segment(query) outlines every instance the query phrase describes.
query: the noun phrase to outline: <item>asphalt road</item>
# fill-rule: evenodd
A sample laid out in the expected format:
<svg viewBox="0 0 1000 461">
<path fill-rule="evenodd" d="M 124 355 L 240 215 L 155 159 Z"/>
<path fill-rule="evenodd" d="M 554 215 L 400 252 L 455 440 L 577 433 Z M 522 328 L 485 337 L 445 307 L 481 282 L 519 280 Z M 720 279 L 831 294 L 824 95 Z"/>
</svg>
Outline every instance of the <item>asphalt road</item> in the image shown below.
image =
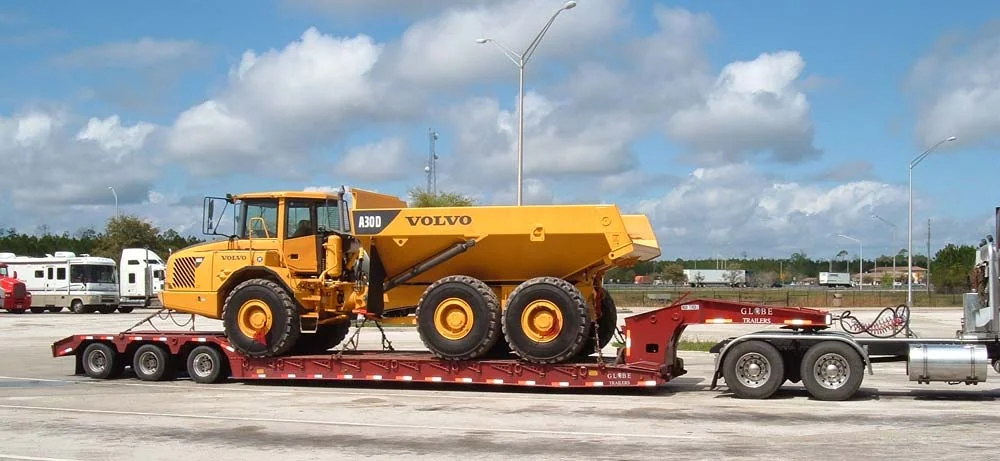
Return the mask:
<svg viewBox="0 0 1000 461">
<path fill-rule="evenodd" d="M 153 384 L 130 379 L 99 381 L 73 376 L 72 358 L 51 358 L 50 343 L 73 333 L 119 332 L 142 318 L 143 314 L 0 314 L 0 455 L 0 459 L 96 460 L 101 459 L 343 459 L 347 457 L 382 459 L 759 459 L 876 458 L 893 459 L 946 459 L 987 454 L 994 446 L 987 434 L 998 418 L 998 375 L 990 369 L 988 382 L 977 386 L 919 385 L 907 381 L 904 364 L 876 364 L 874 377 L 868 375 L 857 398 L 844 402 L 811 401 L 800 385 L 787 384 L 771 401 L 735 400 L 724 386 L 710 391 L 712 356 L 706 353 L 683 352 L 689 373 L 660 389 L 626 392 L 588 391 L 514 390 L 386 384 L 380 385 L 277 385 L 234 383 L 201 386 L 185 380 Z M 938 309 L 914 313 L 914 328 L 923 336 L 952 336 L 959 323 L 959 311 Z M 722 325 L 689 327 L 685 338 L 718 339 L 759 326 Z M 420 344 L 413 330 L 393 329 L 388 331 L 397 348 L 418 348 Z M 362 346 L 377 346 L 379 338 L 373 329 L 363 337 Z M 198 318 L 199 329 L 217 329 L 219 323 Z M 864 319 L 876 311 L 853 311 Z"/>
</svg>

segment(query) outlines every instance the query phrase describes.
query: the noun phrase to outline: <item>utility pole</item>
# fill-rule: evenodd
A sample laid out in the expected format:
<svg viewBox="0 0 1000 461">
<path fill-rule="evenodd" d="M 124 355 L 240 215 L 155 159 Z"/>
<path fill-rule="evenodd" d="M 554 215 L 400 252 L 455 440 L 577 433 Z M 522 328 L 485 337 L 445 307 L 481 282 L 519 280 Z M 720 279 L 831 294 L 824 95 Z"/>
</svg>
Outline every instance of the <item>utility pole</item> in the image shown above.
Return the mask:
<svg viewBox="0 0 1000 461">
<path fill-rule="evenodd" d="M 434 132 L 430 127 L 428 130 L 429 142 L 428 160 L 424 171 L 427 173 L 427 192 L 432 195 L 436 195 L 436 161 L 438 157 L 435 150 L 435 142 L 438 138 L 438 133 Z"/>
</svg>

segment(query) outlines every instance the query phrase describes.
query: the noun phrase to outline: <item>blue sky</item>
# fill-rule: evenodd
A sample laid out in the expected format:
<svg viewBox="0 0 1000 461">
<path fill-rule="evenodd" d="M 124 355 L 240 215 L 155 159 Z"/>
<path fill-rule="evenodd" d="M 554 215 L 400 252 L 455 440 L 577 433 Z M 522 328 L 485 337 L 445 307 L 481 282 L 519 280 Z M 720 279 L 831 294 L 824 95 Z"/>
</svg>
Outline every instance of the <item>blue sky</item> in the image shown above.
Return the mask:
<svg viewBox="0 0 1000 461">
<path fill-rule="evenodd" d="M 974 243 L 989 227 L 998 193 L 990 190 L 999 120 L 989 108 L 1000 100 L 998 4 L 968 1 L 960 8 L 941 3 L 885 2 L 677 2 L 581 0 L 576 8 L 560 14 L 528 66 L 525 141 L 525 203 L 610 202 L 653 219 L 666 258 L 715 255 L 783 256 L 798 250 L 819 258 L 857 246 L 835 235 L 842 232 L 863 238 L 866 256 L 905 247 L 907 161 L 937 139 L 958 135 L 915 169 L 915 248 L 925 248 L 927 218 L 932 219 L 932 251 L 947 243 Z M 521 50 L 561 2 L 513 0 L 437 2 L 278 0 L 272 2 L 66 3 L 55 9 L 42 2 L 7 2 L 0 9 L 0 55 L 8 70 L 0 103 L 0 151 L 16 174 L 0 194 L 0 224 L 30 232 L 43 225 L 56 232 L 101 225 L 115 208 L 108 186 L 114 186 L 123 209 L 166 227 L 197 233 L 201 196 L 243 191 L 352 185 L 403 195 L 409 187 L 424 185 L 428 126 L 439 132 L 439 188 L 473 194 L 489 205 L 513 203 L 517 70 L 494 46 L 474 44 L 474 37 L 490 36 Z M 897 224 L 896 240 L 871 213 Z"/>
</svg>

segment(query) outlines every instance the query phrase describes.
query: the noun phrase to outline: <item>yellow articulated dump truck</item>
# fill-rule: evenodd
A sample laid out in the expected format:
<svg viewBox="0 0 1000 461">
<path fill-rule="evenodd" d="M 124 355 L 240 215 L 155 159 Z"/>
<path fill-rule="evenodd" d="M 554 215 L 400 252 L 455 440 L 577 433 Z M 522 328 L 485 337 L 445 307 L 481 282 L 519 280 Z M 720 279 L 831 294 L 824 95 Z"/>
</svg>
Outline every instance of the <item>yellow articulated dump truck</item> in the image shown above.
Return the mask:
<svg viewBox="0 0 1000 461">
<path fill-rule="evenodd" d="M 294 354 L 319 354 L 342 343 L 359 313 L 377 319 L 412 317 L 421 339 L 432 353 L 445 360 L 469 360 L 513 353 L 523 360 L 535 363 L 558 363 L 594 353 L 611 341 L 617 322 L 615 303 L 601 284 L 606 270 L 657 258 L 661 253 L 648 219 L 641 215 L 622 215 L 615 205 L 490 206 L 413 208 L 399 198 L 363 190 L 342 188 L 339 192 L 265 192 L 205 198 L 203 232 L 225 238 L 176 251 L 168 258 L 166 281 L 161 297 L 165 308 L 222 320 L 227 341 L 241 353 L 255 358 Z M 232 216 L 232 231 L 220 231 L 221 216 Z"/>
</svg>

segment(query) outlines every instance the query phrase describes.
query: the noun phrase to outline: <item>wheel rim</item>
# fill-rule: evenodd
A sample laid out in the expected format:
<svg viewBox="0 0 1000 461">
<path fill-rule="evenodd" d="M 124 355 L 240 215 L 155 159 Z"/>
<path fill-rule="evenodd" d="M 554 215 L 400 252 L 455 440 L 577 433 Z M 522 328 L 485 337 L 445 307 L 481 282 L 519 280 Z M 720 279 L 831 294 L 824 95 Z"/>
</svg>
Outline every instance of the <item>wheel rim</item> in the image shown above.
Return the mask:
<svg viewBox="0 0 1000 461">
<path fill-rule="evenodd" d="M 827 353 L 818 358 L 814 364 L 813 371 L 815 377 L 818 383 L 825 388 L 830 389 L 837 389 L 841 387 L 846 383 L 850 376 L 850 367 L 847 361 L 843 356 L 833 353 Z"/>
<path fill-rule="evenodd" d="M 560 309 L 553 303 L 547 300 L 536 300 L 527 305 L 521 316 L 521 329 L 530 340 L 540 343 L 546 343 L 555 339 L 561 331 L 561 327 L 563 323 L 563 318 Z"/>
<path fill-rule="evenodd" d="M 474 320 L 474 316 L 473 311 L 469 303 L 459 298 L 449 298 L 439 303 L 435 312 L 434 324 L 437 331 L 440 335 L 450 340 L 459 340 L 467 336 L 472 331 Z"/>
<path fill-rule="evenodd" d="M 762 355 L 755 352 L 743 354 L 737 362 L 736 367 L 737 377 L 740 383 L 748 387 L 755 388 L 761 387 L 770 379 L 771 369 L 769 361 Z"/>
<path fill-rule="evenodd" d="M 239 310 L 238 325 L 241 332 L 246 336 L 252 338 L 256 337 L 259 333 L 269 331 L 273 321 L 270 309 L 267 304 L 259 300 L 250 300 L 241 305 Z"/>
<path fill-rule="evenodd" d="M 209 353 L 199 353 L 192 360 L 193 363 L 192 372 L 199 377 L 206 377 L 210 375 L 214 368 L 214 362 Z"/>
<path fill-rule="evenodd" d="M 88 362 L 89 366 L 92 370 L 96 372 L 100 372 L 104 370 L 107 365 L 107 356 L 103 351 L 97 350 L 90 353 L 88 357 Z"/>
<path fill-rule="evenodd" d="M 158 368 L 158 358 L 153 352 L 149 351 L 145 351 L 139 356 L 138 363 L 140 369 L 143 374 L 152 374 L 156 372 Z"/>
</svg>

